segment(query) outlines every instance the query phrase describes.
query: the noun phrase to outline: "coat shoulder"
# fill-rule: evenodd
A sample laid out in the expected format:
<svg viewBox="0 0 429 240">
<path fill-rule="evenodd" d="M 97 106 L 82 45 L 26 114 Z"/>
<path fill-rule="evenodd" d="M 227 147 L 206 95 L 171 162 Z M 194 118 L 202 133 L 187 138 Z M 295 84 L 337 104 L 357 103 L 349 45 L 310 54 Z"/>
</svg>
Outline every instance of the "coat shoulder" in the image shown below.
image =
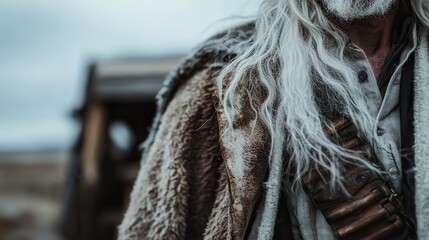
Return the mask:
<svg viewBox="0 0 429 240">
<path fill-rule="evenodd" d="M 159 127 L 161 119 L 171 101 L 176 95 L 179 89 L 185 87 L 185 85 L 200 84 L 207 84 L 213 86 L 210 88 L 206 88 L 207 94 L 211 94 L 214 90 L 215 76 L 224 66 L 230 62 L 245 49 L 249 42 L 254 31 L 254 22 L 250 22 L 229 29 L 213 36 L 198 46 L 188 57 L 184 58 L 178 67 L 168 75 L 156 97 L 157 103 L 157 112 L 151 128 L 150 134 L 146 140 L 142 145 L 142 148 L 145 148 L 153 142 L 153 138 Z M 195 77 L 201 81 L 189 81 Z"/>
<path fill-rule="evenodd" d="M 217 34 L 202 43 L 198 46 L 185 58 L 182 61 L 175 71 L 171 72 L 164 82 L 164 86 L 158 95 L 158 99 L 163 98 L 167 103 L 170 99 L 172 95 L 167 93 L 174 93 L 180 85 L 186 82 L 196 74 L 204 70 L 220 70 L 242 52 L 249 45 L 249 41 L 254 31 L 254 23 L 250 22 L 224 31 Z"/>
</svg>

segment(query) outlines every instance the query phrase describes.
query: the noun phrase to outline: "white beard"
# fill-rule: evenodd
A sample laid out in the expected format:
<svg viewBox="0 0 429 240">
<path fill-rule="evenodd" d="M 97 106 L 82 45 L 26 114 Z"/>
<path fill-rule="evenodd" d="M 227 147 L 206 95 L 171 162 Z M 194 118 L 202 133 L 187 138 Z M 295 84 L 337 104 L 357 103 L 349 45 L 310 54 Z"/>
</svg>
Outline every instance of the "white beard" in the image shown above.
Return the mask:
<svg viewBox="0 0 429 240">
<path fill-rule="evenodd" d="M 342 19 L 347 21 L 349 20 L 360 19 L 371 16 L 378 15 L 383 15 L 389 11 L 392 7 L 399 0 L 321 0 L 326 10 L 338 17 Z"/>
</svg>

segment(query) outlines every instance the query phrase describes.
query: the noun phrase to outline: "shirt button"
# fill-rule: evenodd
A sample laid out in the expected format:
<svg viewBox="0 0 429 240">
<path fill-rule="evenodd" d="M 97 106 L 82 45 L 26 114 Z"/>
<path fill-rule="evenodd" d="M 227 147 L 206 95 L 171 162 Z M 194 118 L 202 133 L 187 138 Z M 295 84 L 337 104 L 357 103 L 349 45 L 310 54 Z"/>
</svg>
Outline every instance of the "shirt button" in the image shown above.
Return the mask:
<svg viewBox="0 0 429 240">
<path fill-rule="evenodd" d="M 377 135 L 380 136 L 384 135 L 385 131 L 386 130 L 380 127 L 377 127 Z"/>
<path fill-rule="evenodd" d="M 368 80 L 368 75 L 366 71 L 363 70 L 359 71 L 358 76 L 359 83 L 360 82 L 364 82 Z"/>
</svg>

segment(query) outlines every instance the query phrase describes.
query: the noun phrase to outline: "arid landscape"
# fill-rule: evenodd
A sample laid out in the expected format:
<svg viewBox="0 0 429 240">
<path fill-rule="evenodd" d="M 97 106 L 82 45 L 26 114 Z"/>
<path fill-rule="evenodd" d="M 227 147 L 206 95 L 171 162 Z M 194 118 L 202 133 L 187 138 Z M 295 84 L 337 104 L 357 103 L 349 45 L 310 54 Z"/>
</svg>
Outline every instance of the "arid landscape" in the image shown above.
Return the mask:
<svg viewBox="0 0 429 240">
<path fill-rule="evenodd" d="M 50 152 L 46 153 L 0 153 L 0 233 L 1 239 L 10 240 L 57 240 L 61 239 L 57 231 L 61 215 L 63 202 L 63 190 L 65 185 L 66 173 L 66 166 L 68 154 L 60 152 Z"/>
</svg>

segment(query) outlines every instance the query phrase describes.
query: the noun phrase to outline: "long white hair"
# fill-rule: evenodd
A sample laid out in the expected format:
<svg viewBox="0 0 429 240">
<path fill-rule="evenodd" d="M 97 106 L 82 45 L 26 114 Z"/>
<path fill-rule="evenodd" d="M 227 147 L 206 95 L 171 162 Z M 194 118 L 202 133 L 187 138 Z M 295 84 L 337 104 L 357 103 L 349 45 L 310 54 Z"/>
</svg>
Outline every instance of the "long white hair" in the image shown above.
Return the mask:
<svg viewBox="0 0 429 240">
<path fill-rule="evenodd" d="M 426 0 L 411 0 L 410 2 L 411 8 L 412 6 L 412 11 L 415 16 L 418 20 L 419 22 L 424 28 L 429 29 L 429 2 Z"/>
<path fill-rule="evenodd" d="M 360 135 L 372 143 L 376 142 L 375 119 L 370 115 L 365 98 L 358 83 L 357 75 L 352 62 L 345 54 L 349 40 L 341 31 L 329 21 L 319 0 L 263 0 L 255 22 L 255 31 L 245 43 L 249 45 L 231 62 L 222 70 L 218 77 L 218 87 L 224 112 L 229 124 L 226 131 L 234 131 L 234 119 L 238 118 L 238 107 L 235 100 L 236 93 L 243 86 L 247 88 L 250 105 L 258 119 L 264 123 L 270 135 L 270 164 L 278 167 L 286 157 L 283 150 L 286 150 L 288 167 L 287 171 L 293 171 L 296 180 L 300 180 L 301 176 L 313 166 L 329 171 L 332 187 L 341 186 L 341 175 L 338 166 L 339 159 L 354 159 L 354 163 L 365 166 L 376 171 L 378 170 L 362 158 L 331 142 L 322 129 L 331 126 L 328 118 L 324 117 L 327 111 L 332 110 L 348 117 L 356 126 Z M 425 0 L 413 0 L 406 6 L 410 6 L 420 25 L 429 27 L 429 2 Z M 264 92 L 264 97 L 261 101 L 253 94 L 259 92 Z M 225 78 L 232 78 L 225 89 L 224 83 Z M 322 98 L 323 102 L 317 101 Z"/>
<path fill-rule="evenodd" d="M 259 238 L 268 239 L 272 236 L 283 172 L 293 173 L 295 186 L 299 186 L 303 175 L 313 167 L 329 173 L 331 189 L 344 189 L 339 165 L 340 159 L 351 159 L 354 163 L 368 168 L 380 173 L 381 171 L 369 163 L 366 159 L 335 144 L 325 135 L 324 128 L 332 126 L 329 121 L 331 112 L 336 112 L 347 117 L 357 127 L 359 135 L 373 144 L 377 144 L 377 139 L 375 122 L 368 109 L 365 98 L 359 86 L 353 63 L 347 56 L 349 40 L 340 30 L 329 21 L 322 6 L 321 0 L 263 0 L 255 21 L 255 30 L 251 37 L 238 47 L 246 46 L 234 60 L 228 64 L 220 73 L 217 80 L 221 102 L 228 124 L 226 131 L 234 131 L 234 121 L 240 118 L 239 105 L 236 100 L 237 92 L 247 92 L 248 99 L 244 99 L 245 103 L 249 103 L 258 121 L 262 122 L 268 130 L 271 139 L 269 157 L 270 171 L 266 186 L 267 190 L 261 224 L 258 229 Z M 429 0 L 405 0 L 401 2 L 415 15 L 420 29 L 429 30 Z M 219 41 L 228 42 L 228 35 Z M 287 163 L 287 169 L 283 169 L 284 159 Z"/>
</svg>

